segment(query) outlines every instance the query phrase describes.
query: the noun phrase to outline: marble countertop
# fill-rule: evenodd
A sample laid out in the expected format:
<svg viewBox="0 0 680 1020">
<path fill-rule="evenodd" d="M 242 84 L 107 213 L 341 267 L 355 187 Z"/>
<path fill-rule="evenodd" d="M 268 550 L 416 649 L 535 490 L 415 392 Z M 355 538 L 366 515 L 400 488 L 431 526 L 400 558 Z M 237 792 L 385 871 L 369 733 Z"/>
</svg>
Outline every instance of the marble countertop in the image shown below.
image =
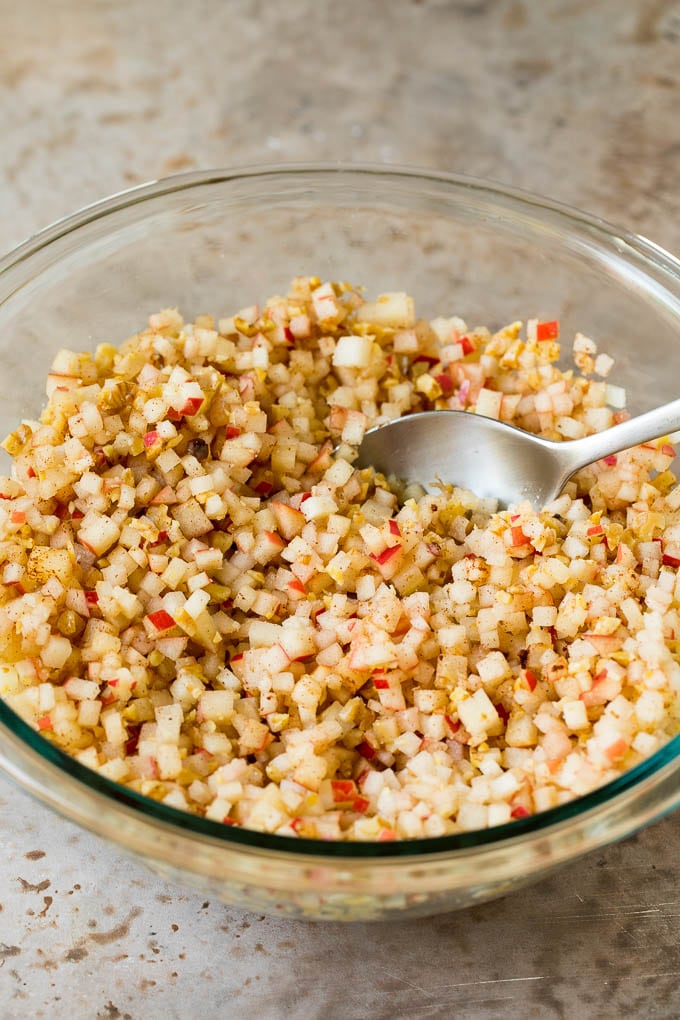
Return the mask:
<svg viewBox="0 0 680 1020">
<path fill-rule="evenodd" d="M 136 183 L 192 168 L 296 160 L 356 160 L 412 164 L 482 175 L 570 202 L 680 251 L 680 3 L 669 0 L 414 0 L 397 4 L 382 0 L 293 0 L 278 6 L 259 0 L 148 0 L 65 0 L 49 6 L 40 0 L 0 1 L 0 253 L 74 208 Z M 327 1017 L 349 1020 L 441 1017 L 670 1018 L 680 1015 L 679 815 L 623 843 L 586 857 L 533 888 L 458 914 L 390 925 L 300 923 L 245 914 L 164 883 L 114 849 L 58 818 L 2 778 L 0 789 L 0 1018 L 28 1017 L 147 1020 L 247 1014 L 266 1020 Z"/>
</svg>

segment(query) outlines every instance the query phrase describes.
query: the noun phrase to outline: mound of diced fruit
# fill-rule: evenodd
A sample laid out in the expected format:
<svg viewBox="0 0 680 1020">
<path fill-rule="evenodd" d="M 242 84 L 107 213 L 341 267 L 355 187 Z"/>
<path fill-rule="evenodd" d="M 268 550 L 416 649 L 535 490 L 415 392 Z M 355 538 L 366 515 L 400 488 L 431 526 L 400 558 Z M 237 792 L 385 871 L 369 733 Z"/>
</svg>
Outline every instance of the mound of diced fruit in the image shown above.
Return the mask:
<svg viewBox="0 0 680 1020">
<path fill-rule="evenodd" d="M 358 288 L 298 277 L 288 293 L 216 321 L 208 314 L 189 324 L 172 308 L 150 316 L 147 328 L 117 348 L 102 343 L 93 354 L 60 351 L 48 376 L 48 403 L 39 421 L 25 421 L 3 443 L 13 458 L 12 478 L 0 479 L 0 681 L 4 700 L 48 739 L 93 770 L 160 802 L 224 823 L 292 836 L 371 841 L 434 836 L 504 823 L 568 801 L 616 776 L 660 747 L 679 727 L 680 488 L 669 467 L 675 452 L 667 439 L 609 458 L 580 473 L 560 498 L 536 514 L 527 503 L 502 512 L 468 492 L 442 485 L 436 496 L 351 465 L 365 429 L 417 410 L 454 408 L 497 418 L 552 439 L 572 439 L 606 428 L 626 415 L 624 391 L 605 382 L 613 361 L 581 333 L 573 341 L 575 369 L 561 370 L 558 322 L 516 322 L 494 333 L 453 318 L 418 319 L 409 296 L 394 292 L 366 302 Z"/>
</svg>

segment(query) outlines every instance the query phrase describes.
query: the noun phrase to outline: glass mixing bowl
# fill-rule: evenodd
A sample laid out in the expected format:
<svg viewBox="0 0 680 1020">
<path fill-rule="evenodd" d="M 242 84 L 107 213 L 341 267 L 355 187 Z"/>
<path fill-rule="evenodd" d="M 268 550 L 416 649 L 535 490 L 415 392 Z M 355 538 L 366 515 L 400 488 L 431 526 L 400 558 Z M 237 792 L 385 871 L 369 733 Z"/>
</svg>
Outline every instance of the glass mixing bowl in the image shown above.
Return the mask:
<svg viewBox="0 0 680 1020">
<path fill-rule="evenodd" d="M 267 168 L 185 174 L 113 197 L 52 226 L 0 261 L 0 428 L 7 433 L 19 419 L 40 412 L 46 372 L 58 348 L 88 349 L 102 341 L 118 342 L 142 326 L 151 311 L 178 304 L 185 315 L 228 312 L 285 289 L 292 275 L 311 274 L 365 284 L 369 294 L 404 288 L 415 297 L 421 315 L 460 314 L 468 320 L 497 326 L 517 318 L 561 319 L 564 336 L 582 328 L 616 358 L 615 380 L 626 387 L 634 413 L 677 396 L 677 376 L 670 368 L 677 353 L 680 322 L 680 263 L 656 246 L 578 212 L 490 183 L 443 174 L 374 167 Z M 680 800 L 680 736 L 614 782 L 565 806 L 486 831 L 394 843 L 329 843 L 244 831 L 192 816 L 132 793 L 78 764 L 31 729 L 0 702 L 0 765 L 11 777 L 52 808 L 124 849 L 163 875 L 248 909 L 300 917 L 351 920 L 425 915 L 458 908 L 508 892 L 587 851 L 630 834 L 674 808 Z"/>
</svg>

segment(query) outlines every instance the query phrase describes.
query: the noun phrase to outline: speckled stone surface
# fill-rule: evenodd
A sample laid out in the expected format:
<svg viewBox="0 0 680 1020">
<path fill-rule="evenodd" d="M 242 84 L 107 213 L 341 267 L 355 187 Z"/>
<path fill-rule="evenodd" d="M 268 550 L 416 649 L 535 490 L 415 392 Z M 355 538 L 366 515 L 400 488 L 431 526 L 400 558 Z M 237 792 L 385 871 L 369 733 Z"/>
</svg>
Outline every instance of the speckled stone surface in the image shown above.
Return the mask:
<svg viewBox="0 0 680 1020">
<path fill-rule="evenodd" d="M 483 175 L 566 200 L 680 251 L 680 3 L 669 0 L 426 0 L 420 2 L 293 0 L 277 5 L 251 0 L 120 0 L 0 1 L 0 252 L 78 206 L 147 179 L 197 167 L 294 160 L 365 160 L 416 164 Z M 620 845 L 590 856 L 525 892 L 459 914 L 389 926 L 306 924 L 246 915 L 165 884 L 105 844 L 61 820 L 0 779 L 0 1019 L 36 1017 L 111 1020 L 185 1020 L 214 1016 L 396 1020 L 424 1017 L 674 1018 L 680 1015 L 680 817 L 672 818 Z"/>
</svg>

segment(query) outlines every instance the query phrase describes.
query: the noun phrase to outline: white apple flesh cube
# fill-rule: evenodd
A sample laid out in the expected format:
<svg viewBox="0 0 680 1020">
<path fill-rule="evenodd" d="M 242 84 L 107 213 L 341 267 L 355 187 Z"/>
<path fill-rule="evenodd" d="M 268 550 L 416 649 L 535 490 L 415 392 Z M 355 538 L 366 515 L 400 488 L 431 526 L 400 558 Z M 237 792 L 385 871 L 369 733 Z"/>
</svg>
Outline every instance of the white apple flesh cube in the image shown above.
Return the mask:
<svg viewBox="0 0 680 1020">
<path fill-rule="evenodd" d="M 484 388 L 479 391 L 475 409 L 476 414 L 491 418 L 499 419 L 501 410 L 502 397 L 501 393 Z"/>
<path fill-rule="evenodd" d="M 78 540 L 89 549 L 98 556 L 103 555 L 118 540 L 120 533 L 120 527 L 112 520 L 91 510 L 82 518 L 78 532 Z"/>
<path fill-rule="evenodd" d="M 409 329 L 415 325 L 415 311 L 413 299 L 403 292 L 391 292 L 380 295 L 375 302 L 366 302 L 358 309 L 357 320 L 361 322 L 374 323 L 381 326 L 399 329 Z"/>
<path fill-rule="evenodd" d="M 57 670 L 62 668 L 68 659 L 72 652 L 72 647 L 71 643 L 67 638 L 57 635 L 52 635 L 40 652 L 40 657 L 45 667 Z"/>
<path fill-rule="evenodd" d="M 63 690 L 69 698 L 76 701 L 89 700 L 95 699 L 99 695 L 100 685 L 93 681 L 71 677 L 63 684 Z"/>
<path fill-rule="evenodd" d="M 495 707 L 483 689 L 477 689 L 472 696 L 461 701 L 458 705 L 458 716 L 465 727 L 470 733 L 475 743 L 481 743 L 486 737 L 490 729 L 496 726 L 500 718 Z"/>
<path fill-rule="evenodd" d="M 301 510 L 305 520 L 309 521 L 323 518 L 335 513 L 338 509 L 337 503 L 330 497 L 320 495 L 318 496 L 311 496 L 302 503 Z"/>
<path fill-rule="evenodd" d="M 214 691 L 206 691 L 200 696 L 198 704 L 198 714 L 201 721 L 210 721 L 218 723 L 225 723 L 231 720 L 234 712 L 234 692 L 224 690 Z"/>
<path fill-rule="evenodd" d="M 365 368 L 370 364 L 374 340 L 369 336 L 352 336 L 341 337 L 337 342 L 332 358 L 333 367 Z"/>
</svg>

